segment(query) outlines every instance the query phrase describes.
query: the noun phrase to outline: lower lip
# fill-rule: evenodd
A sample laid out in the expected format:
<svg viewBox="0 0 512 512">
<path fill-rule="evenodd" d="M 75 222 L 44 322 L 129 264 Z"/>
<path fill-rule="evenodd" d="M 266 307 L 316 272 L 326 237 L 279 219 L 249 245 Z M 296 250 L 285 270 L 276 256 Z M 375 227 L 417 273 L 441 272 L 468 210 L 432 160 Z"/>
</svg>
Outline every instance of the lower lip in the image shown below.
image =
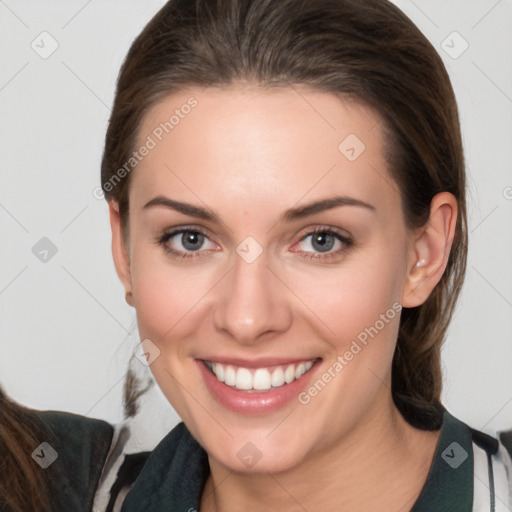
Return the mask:
<svg viewBox="0 0 512 512">
<path fill-rule="evenodd" d="M 286 405 L 299 395 L 299 394 L 307 385 L 315 368 L 319 364 L 320 360 L 315 361 L 310 370 L 291 383 L 279 387 L 264 391 L 254 391 L 240 390 L 220 382 L 206 366 L 202 360 L 196 360 L 205 382 L 210 392 L 218 402 L 228 409 L 235 412 L 258 415 L 269 413 L 277 410 Z"/>
</svg>

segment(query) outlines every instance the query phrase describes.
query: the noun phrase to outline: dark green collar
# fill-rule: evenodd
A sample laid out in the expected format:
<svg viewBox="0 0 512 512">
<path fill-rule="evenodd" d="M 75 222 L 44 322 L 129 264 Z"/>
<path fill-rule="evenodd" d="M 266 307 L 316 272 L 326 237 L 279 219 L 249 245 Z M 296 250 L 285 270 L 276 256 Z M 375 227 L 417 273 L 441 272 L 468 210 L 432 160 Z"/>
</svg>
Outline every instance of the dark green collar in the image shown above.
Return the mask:
<svg viewBox="0 0 512 512">
<path fill-rule="evenodd" d="M 209 472 L 209 467 L 207 454 L 191 435 L 182 421 L 158 444 L 149 457 L 139 476 L 124 501 L 120 512 L 161 512 L 186 512 L 199 511 L 200 497 Z"/>
<path fill-rule="evenodd" d="M 201 494 L 209 472 L 207 454 L 191 435 L 183 423 L 180 423 L 161 441 L 151 454 L 134 485 L 124 501 L 121 512 L 141 512 L 150 510 L 154 512 L 180 512 L 199 511 Z M 472 511 L 473 495 L 473 456 L 471 434 L 468 427 L 445 410 L 439 440 L 427 480 L 421 493 L 411 512 L 437 512 L 441 511 L 460 512 Z"/>
<path fill-rule="evenodd" d="M 429 512 L 445 510 L 452 512 L 467 512 L 473 510 L 473 454 L 471 433 L 468 427 L 445 410 L 443 414 L 443 421 L 439 439 L 430 471 L 422 491 L 411 512 Z"/>
</svg>

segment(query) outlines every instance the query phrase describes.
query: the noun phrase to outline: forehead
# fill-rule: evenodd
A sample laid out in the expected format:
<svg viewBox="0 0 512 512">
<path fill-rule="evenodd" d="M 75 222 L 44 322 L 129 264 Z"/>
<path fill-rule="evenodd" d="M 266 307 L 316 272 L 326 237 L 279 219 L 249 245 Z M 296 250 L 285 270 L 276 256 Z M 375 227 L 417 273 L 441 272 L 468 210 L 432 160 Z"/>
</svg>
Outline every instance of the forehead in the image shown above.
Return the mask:
<svg viewBox="0 0 512 512">
<path fill-rule="evenodd" d="M 133 173 L 129 200 L 139 203 L 157 194 L 184 195 L 189 199 L 208 198 L 211 207 L 226 207 L 225 200 L 259 203 L 259 207 L 275 205 L 277 200 L 286 208 L 304 199 L 308 201 L 334 194 L 350 195 L 369 202 L 395 204 L 399 196 L 397 187 L 389 175 L 384 155 L 384 144 L 380 117 L 370 108 L 360 102 L 348 101 L 330 93 L 315 91 L 298 86 L 270 89 L 240 85 L 221 88 L 205 88 L 193 87 L 168 96 L 147 113 L 140 127 L 136 148 L 148 147 Z"/>
</svg>

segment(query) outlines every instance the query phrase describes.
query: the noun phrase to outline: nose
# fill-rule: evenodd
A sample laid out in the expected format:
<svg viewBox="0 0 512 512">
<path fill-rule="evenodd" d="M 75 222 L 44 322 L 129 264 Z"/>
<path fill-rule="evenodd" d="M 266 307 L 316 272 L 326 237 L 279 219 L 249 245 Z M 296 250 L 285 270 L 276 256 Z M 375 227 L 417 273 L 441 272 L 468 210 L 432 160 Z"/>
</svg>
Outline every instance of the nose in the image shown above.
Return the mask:
<svg viewBox="0 0 512 512">
<path fill-rule="evenodd" d="M 263 339 L 284 332 L 290 327 L 292 319 L 292 313 L 287 297 L 286 288 L 269 267 L 265 252 L 254 261 L 248 264 L 242 257 L 235 255 L 234 267 L 222 281 L 218 290 L 219 295 L 214 312 L 214 324 L 216 329 L 228 334 L 240 344 L 250 345 L 259 343 Z"/>
</svg>

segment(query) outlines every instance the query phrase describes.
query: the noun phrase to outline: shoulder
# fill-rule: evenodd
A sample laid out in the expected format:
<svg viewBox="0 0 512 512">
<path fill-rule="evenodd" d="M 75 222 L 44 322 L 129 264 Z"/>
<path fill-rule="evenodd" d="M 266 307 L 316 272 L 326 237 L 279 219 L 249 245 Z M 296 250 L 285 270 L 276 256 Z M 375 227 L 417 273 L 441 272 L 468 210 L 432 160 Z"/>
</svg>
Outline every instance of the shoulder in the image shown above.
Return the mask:
<svg viewBox="0 0 512 512">
<path fill-rule="evenodd" d="M 436 510 L 449 510 L 453 512 L 506 512 L 512 510 L 511 481 L 511 466 L 508 454 L 497 438 L 471 427 L 444 409 L 441 429 L 430 472 L 422 492 L 413 508 L 414 512 L 423 512 Z"/>
<path fill-rule="evenodd" d="M 109 505 L 113 505 L 112 510 L 119 510 L 118 505 L 122 504 L 122 512 L 132 512 L 146 510 L 180 510 L 199 509 L 199 498 L 209 471 L 208 459 L 205 451 L 192 436 L 183 422 L 180 422 L 165 436 L 151 452 L 140 453 L 140 460 L 136 459 L 134 455 L 124 457 L 123 464 L 118 472 L 116 481 L 112 489 L 116 491 L 117 497 L 112 494 Z"/>
<path fill-rule="evenodd" d="M 127 493 L 138 477 L 150 454 L 168 435 L 171 439 L 165 451 L 165 455 L 171 455 L 177 447 L 179 440 L 176 436 L 182 426 L 175 430 L 176 424 L 181 421 L 157 386 L 153 385 L 139 398 L 135 414 L 114 425 L 114 435 L 97 490 L 94 505 L 98 510 L 110 510 L 117 511 Z"/>
<path fill-rule="evenodd" d="M 497 468 L 496 472 L 499 486 L 504 491 L 499 491 L 501 500 L 501 495 L 504 495 L 502 501 L 506 503 L 506 495 L 505 497 L 508 482 L 508 502 L 509 506 L 508 510 L 512 510 L 512 430 L 505 432 L 498 432 L 499 447 L 494 457 L 495 464 Z"/>
<path fill-rule="evenodd" d="M 474 474 L 474 499 L 473 508 L 474 512 L 493 510 L 497 512 L 503 512 L 512 510 L 512 461 L 510 455 L 498 436 L 493 436 L 468 426 L 472 439 Z"/>
<path fill-rule="evenodd" d="M 506 449 L 510 458 L 512 459 L 512 428 L 511 430 L 499 432 L 499 439 L 501 443 Z"/>
<path fill-rule="evenodd" d="M 59 503 L 59 510 L 87 511 L 91 510 L 95 492 L 112 442 L 114 430 L 110 424 L 104 421 L 62 411 L 48 411 L 26 410 L 26 414 L 34 423 L 40 427 L 40 443 L 35 449 L 32 455 L 34 459 L 47 473 L 48 478 L 52 487 L 52 493 Z"/>
</svg>

